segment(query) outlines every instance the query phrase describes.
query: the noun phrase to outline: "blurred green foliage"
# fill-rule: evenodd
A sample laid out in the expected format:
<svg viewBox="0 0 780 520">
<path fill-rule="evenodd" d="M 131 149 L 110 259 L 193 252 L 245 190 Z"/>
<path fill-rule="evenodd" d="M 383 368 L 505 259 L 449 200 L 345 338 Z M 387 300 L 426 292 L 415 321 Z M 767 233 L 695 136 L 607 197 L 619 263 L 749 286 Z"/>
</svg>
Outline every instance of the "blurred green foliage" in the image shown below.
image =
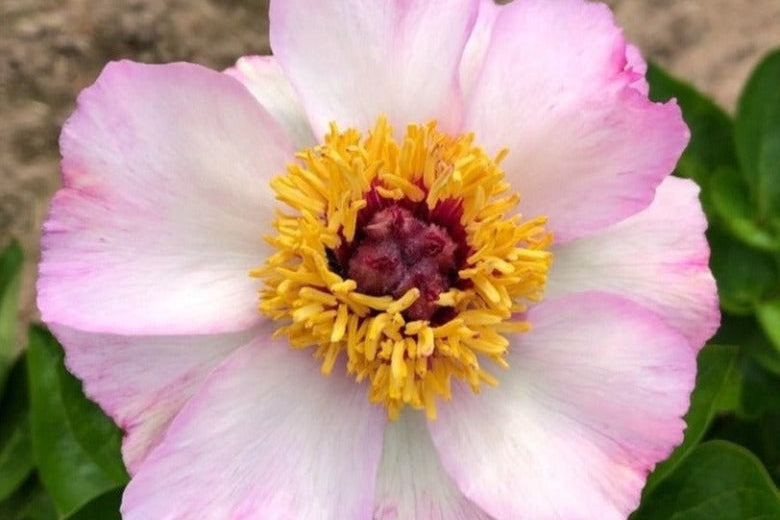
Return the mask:
<svg viewBox="0 0 780 520">
<path fill-rule="evenodd" d="M 691 87 L 652 65 L 648 72 L 652 98 L 658 100 L 677 99 L 692 133 L 690 143 L 677 167 L 676 174 L 695 180 L 701 186 L 701 199 L 710 224 L 707 234 L 712 248 L 711 266 L 718 285 L 722 308 L 722 326 L 709 345 L 699 354 L 697 384 L 686 419 L 688 426 L 683 444 L 650 475 L 639 510 L 632 516 L 632 520 L 732 520 L 780 518 L 780 501 L 777 488 L 780 472 L 780 50 L 767 55 L 746 84 L 734 119 Z M 120 430 L 81 392 L 81 383 L 64 369 L 62 350 L 53 336 L 41 326 L 31 326 L 27 348 L 22 354 L 17 347 L 17 304 L 22 256 L 19 246 L 13 242 L 0 254 L 0 498 L 0 520 L 118 520 L 122 490 L 128 479 L 120 458 Z"/>
</svg>

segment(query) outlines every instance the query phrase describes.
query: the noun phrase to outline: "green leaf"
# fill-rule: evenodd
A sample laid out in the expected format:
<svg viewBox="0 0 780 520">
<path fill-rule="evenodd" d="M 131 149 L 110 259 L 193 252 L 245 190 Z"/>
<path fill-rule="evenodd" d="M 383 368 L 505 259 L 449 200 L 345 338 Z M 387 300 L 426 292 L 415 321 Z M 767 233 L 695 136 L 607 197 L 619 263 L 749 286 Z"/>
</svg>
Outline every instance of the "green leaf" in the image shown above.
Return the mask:
<svg viewBox="0 0 780 520">
<path fill-rule="evenodd" d="M 121 516 L 119 510 L 121 503 L 123 488 L 116 488 L 94 499 L 72 514 L 67 516 L 65 520 L 121 520 Z"/>
<path fill-rule="evenodd" d="M 28 477 L 32 472 L 34 467 L 29 437 L 30 431 L 29 426 L 26 369 L 23 357 L 15 365 L 11 371 L 7 383 L 7 387 L 0 400 L 0 502 L 9 497 Z"/>
<path fill-rule="evenodd" d="M 18 321 L 18 301 L 23 261 L 22 250 L 17 242 L 13 241 L 0 254 L 0 389 L 3 388 L 7 374 L 18 352 L 17 343 Z"/>
<path fill-rule="evenodd" d="M 62 384 L 71 377 L 64 368 L 62 350 L 53 337 L 42 327 L 30 327 L 28 353 L 28 369 L 30 381 L 31 425 L 33 453 L 40 472 L 41 479 L 53 498 L 57 511 L 63 515 L 70 514 L 91 500 L 108 491 L 126 483 L 127 479 L 124 474 L 118 475 L 115 469 L 119 457 L 118 448 L 118 433 L 106 436 L 104 427 L 91 427 L 101 421 L 93 416 L 100 411 L 85 405 L 72 403 L 73 399 L 86 399 L 81 395 L 73 395 L 70 389 L 63 391 L 69 383 Z M 113 461 L 106 460 L 102 443 L 114 444 Z"/>
<path fill-rule="evenodd" d="M 734 130 L 738 157 L 746 180 L 750 188 L 753 202 L 756 205 L 760 222 L 769 223 L 776 231 L 780 231 L 780 49 L 765 57 L 753 72 L 744 89 L 739 100 Z"/>
<path fill-rule="evenodd" d="M 745 357 L 740 363 L 741 382 L 740 387 L 740 402 L 739 415 L 748 418 L 759 418 L 768 413 L 780 413 L 780 379 L 771 374 L 749 357 Z"/>
<path fill-rule="evenodd" d="M 684 119 L 691 131 L 691 139 L 677 166 L 677 172 L 682 176 L 694 179 L 702 185 L 711 174 L 722 167 L 737 167 L 737 161 L 734 147 L 732 122 L 727 113 L 688 84 L 671 76 L 656 65 L 650 63 L 647 74 L 647 78 L 650 85 L 650 98 L 656 101 L 665 101 L 671 98 L 676 98 L 682 110 Z"/>
<path fill-rule="evenodd" d="M 111 419 L 107 417 L 95 403 L 84 396 L 81 382 L 64 369 L 59 371 L 60 386 L 65 412 L 74 437 L 78 442 L 88 450 L 92 458 L 115 483 L 123 484 L 127 482 L 128 476 L 121 458 L 120 450 L 121 446 L 121 432 Z"/>
<path fill-rule="evenodd" d="M 718 439 L 733 442 L 749 450 L 761 460 L 770 473 L 775 483 L 780 482 L 780 438 L 778 434 L 780 430 L 780 413 L 775 412 L 762 415 L 760 420 L 748 420 L 736 417 L 723 417 L 716 420 L 707 436 L 708 439 Z"/>
<path fill-rule="evenodd" d="M 717 282 L 721 305 L 724 309 L 735 314 L 752 314 L 755 305 L 767 295 L 775 291 L 778 283 L 777 266 L 774 258 L 768 254 L 748 247 L 715 228 L 709 228 L 706 233 L 711 247 L 710 265 Z"/>
<path fill-rule="evenodd" d="M 727 384 L 735 391 L 728 396 L 729 402 L 721 410 L 731 412 L 741 419 L 755 420 L 769 413 L 780 413 L 780 360 L 780 353 L 770 343 L 763 333 L 754 316 L 735 316 L 724 312 L 721 327 L 713 341 L 738 344 L 740 353 L 737 370 L 734 371 L 734 376 Z"/>
<path fill-rule="evenodd" d="M 780 297 L 769 301 L 764 301 L 758 304 L 756 310 L 756 316 L 764 331 L 777 351 L 780 352 Z"/>
<path fill-rule="evenodd" d="M 714 211 L 714 216 L 718 217 L 718 223 L 729 230 L 731 234 L 746 244 L 755 248 L 770 252 L 774 252 L 780 249 L 780 243 L 775 236 L 772 230 L 765 229 L 758 224 L 760 219 L 756 212 L 755 206 L 750 199 L 747 186 L 739 171 L 732 168 L 721 168 L 710 178 L 706 195 Z"/>
<path fill-rule="evenodd" d="M 0 501 L 0 519 L 7 520 L 57 520 L 58 516 L 53 503 L 50 497 L 39 481 L 37 475 L 33 474 L 14 494 L 4 500 Z"/>
<path fill-rule="evenodd" d="M 742 354 L 753 360 L 774 376 L 780 378 L 780 353 L 772 344 L 766 336 L 754 315 L 738 316 L 723 311 L 721 318 L 721 325 L 715 337 L 711 340 L 713 343 L 738 345 Z"/>
<path fill-rule="evenodd" d="M 687 426 L 684 441 L 667 460 L 659 464 L 649 478 L 644 493 L 648 493 L 667 478 L 703 437 L 716 413 L 727 399 L 725 394 L 733 390 L 725 383 L 733 377 L 733 373 L 736 369 L 737 351 L 736 347 L 716 345 L 709 345 L 700 351 L 697 361 L 698 367 L 696 386 L 691 398 L 691 406 L 685 418 Z"/>
<path fill-rule="evenodd" d="M 711 441 L 700 445 L 683 461 L 674 473 L 665 480 L 644 499 L 639 509 L 631 518 L 637 520 L 767 520 L 780 518 L 780 497 L 766 470 L 753 454 L 741 447 L 724 441 Z"/>
</svg>

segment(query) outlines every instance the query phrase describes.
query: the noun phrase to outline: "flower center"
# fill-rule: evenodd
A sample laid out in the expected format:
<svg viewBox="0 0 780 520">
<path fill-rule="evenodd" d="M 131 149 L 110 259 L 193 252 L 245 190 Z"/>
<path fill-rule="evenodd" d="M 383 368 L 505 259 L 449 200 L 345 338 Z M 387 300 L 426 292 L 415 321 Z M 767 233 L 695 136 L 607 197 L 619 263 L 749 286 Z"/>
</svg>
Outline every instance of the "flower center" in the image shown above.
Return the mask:
<svg viewBox="0 0 780 520">
<path fill-rule="evenodd" d="M 530 325 L 521 318 L 529 303 L 541 298 L 551 260 L 552 235 L 545 230 L 543 216 L 523 221 L 519 215 L 504 217 L 518 203 L 517 195 L 507 193 L 509 188 L 498 165 L 507 151 L 492 159 L 473 143 L 473 134 L 450 136 L 437 131 L 436 124 L 410 125 L 399 145 L 383 116 L 365 138 L 356 129 L 341 131 L 333 124 L 323 144 L 300 152 L 285 174 L 271 181 L 278 199 L 294 209 L 292 214 L 279 212 L 275 225 L 278 234 L 266 239 L 278 251 L 251 274 L 264 280 L 259 309 L 282 324 L 276 334 L 288 336 L 292 348 L 313 348 L 315 356 L 322 360 L 322 374 L 330 374 L 339 359 L 344 359 L 346 372 L 369 385 L 369 400 L 385 405 L 392 419 L 407 405 L 425 410 L 429 418 L 436 418 L 436 398 L 450 399 L 451 378 L 462 379 L 477 393 L 481 384 L 496 385 L 498 380 L 482 366 L 487 359 L 502 367 L 508 366 L 504 358 L 509 342 L 504 335 L 526 331 Z"/>
<path fill-rule="evenodd" d="M 462 265 L 468 249 L 464 240 L 457 241 L 447 229 L 451 227 L 459 231 L 455 236 L 463 236 L 463 229 L 458 220 L 451 218 L 447 219 L 438 212 L 431 212 L 422 201 L 415 204 L 406 199 L 399 201 L 369 195 L 368 200 L 377 201 L 378 208 L 366 207 L 357 216 L 367 224 L 360 226 L 355 240 L 350 244 L 346 244 L 334 254 L 338 266 L 346 266 L 347 277 L 355 281 L 359 292 L 376 296 L 389 295 L 397 299 L 413 288 L 419 289 L 419 297 L 402 313 L 405 320 L 428 320 L 435 323 L 443 322 L 451 314 L 448 309 L 437 304 L 438 296 L 456 284 L 458 267 Z"/>
</svg>

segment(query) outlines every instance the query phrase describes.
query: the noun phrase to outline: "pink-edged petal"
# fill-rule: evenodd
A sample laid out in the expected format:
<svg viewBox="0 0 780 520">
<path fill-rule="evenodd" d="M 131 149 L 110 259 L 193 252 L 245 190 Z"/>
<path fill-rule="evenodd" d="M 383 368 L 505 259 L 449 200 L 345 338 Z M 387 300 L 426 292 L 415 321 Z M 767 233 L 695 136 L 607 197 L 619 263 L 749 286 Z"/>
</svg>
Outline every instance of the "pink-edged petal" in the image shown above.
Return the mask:
<svg viewBox="0 0 780 520">
<path fill-rule="evenodd" d="M 454 4 L 447 0 L 342 0 L 323 2 L 304 0 L 272 0 L 270 10 L 271 29 L 270 36 L 274 54 L 302 98 L 316 136 L 321 139 L 328 130 L 329 123 L 334 120 L 341 127 L 353 126 L 365 130 L 373 126 L 379 114 L 385 114 L 398 131 L 403 131 L 408 123 L 423 123 L 436 118 L 445 131 L 457 131 L 461 115 L 457 73 L 462 53 L 476 16 L 479 0 L 463 0 Z"/>
<path fill-rule="evenodd" d="M 508 371 L 499 375 L 500 385 L 476 395 L 462 385 L 454 389 L 452 401 L 439 406 L 439 418 L 428 425 L 444 466 L 466 496 L 498 520 L 624 520 L 637 505 L 648 473 L 682 441 L 685 424 L 682 418 L 688 407 L 696 372 L 695 353 L 685 338 L 648 310 L 622 297 L 600 293 L 581 293 L 546 302 L 531 309 L 528 315 L 533 330 L 517 337 L 511 346 Z"/>
<path fill-rule="evenodd" d="M 648 69 L 648 65 L 644 59 L 639 48 L 632 44 L 626 44 L 626 71 L 634 74 L 634 81 L 630 83 L 633 88 L 645 96 L 649 95 L 649 85 L 646 78 L 646 74 Z"/>
<path fill-rule="evenodd" d="M 475 505 L 463 496 L 443 468 L 426 427 L 426 419 L 420 412 L 407 411 L 396 421 L 389 423 L 385 432 L 383 453 L 378 477 L 373 520 L 491 520 L 488 516 Z"/>
<path fill-rule="evenodd" d="M 88 333 L 54 324 L 50 328 L 65 348 L 67 368 L 83 381 L 85 394 L 100 405 L 124 431 L 122 455 L 129 472 L 134 474 L 151 449 L 159 443 L 172 419 L 180 411 L 184 404 L 200 387 L 208 374 L 233 351 L 251 341 L 260 332 L 254 328 L 240 333 L 194 336 L 124 336 Z"/>
<path fill-rule="evenodd" d="M 274 57 L 270 56 L 246 56 L 239 59 L 234 66 L 223 71 L 243 83 L 257 100 L 280 125 L 297 148 L 304 148 L 312 145 L 316 142 L 301 102 L 299 98 Z"/>
<path fill-rule="evenodd" d="M 256 309 L 257 283 L 247 272 L 263 262 L 270 249 L 261 238 L 273 219 L 273 197 L 267 181 L 284 167 L 294 151 L 280 128 L 240 83 L 229 76 L 191 64 L 149 65 L 120 62 L 107 65 L 94 85 L 81 92 L 76 111 L 65 124 L 60 140 L 64 186 L 54 197 L 44 231 L 37 300 L 43 319 L 86 331 L 122 334 L 182 334 L 223 332 L 247 329 L 261 319 Z"/>
<path fill-rule="evenodd" d="M 631 67 L 640 65 L 634 48 L 628 47 L 609 10 L 605 5 L 578 0 L 523 0 L 502 7 L 492 27 L 491 40 L 477 80 L 466 103 L 465 128 L 476 132 L 478 141 L 493 153 L 508 147 L 509 153 L 503 165 L 509 181 L 522 197 L 521 210 L 526 216 L 547 215 L 550 227 L 559 242 L 593 232 L 641 210 L 652 200 L 656 186 L 673 168 L 688 140 L 688 132 L 675 101 L 665 104 L 651 103 L 640 90 L 641 75 Z"/>
<path fill-rule="evenodd" d="M 654 201 L 643 211 L 603 231 L 555 248 L 553 265 L 549 275 L 546 296 L 552 298 L 569 293 L 592 290 L 614 292 L 639 303 L 655 312 L 669 324 L 687 337 L 693 348 L 698 349 L 714 334 L 719 325 L 719 311 L 716 284 L 708 266 L 709 247 L 704 235 L 707 225 L 698 197 L 699 189 L 693 181 L 669 177 L 659 186 Z"/>
<path fill-rule="evenodd" d="M 161 444 L 154 449 L 126 488 L 122 506 L 123 520 L 301 519 L 333 520 L 370 518 L 386 419 L 384 409 L 367 403 L 365 387 L 337 372 L 328 377 L 322 376 L 310 353 L 292 350 L 284 343 L 265 336 L 238 350 L 210 374 L 205 384 L 174 420 Z"/>
</svg>

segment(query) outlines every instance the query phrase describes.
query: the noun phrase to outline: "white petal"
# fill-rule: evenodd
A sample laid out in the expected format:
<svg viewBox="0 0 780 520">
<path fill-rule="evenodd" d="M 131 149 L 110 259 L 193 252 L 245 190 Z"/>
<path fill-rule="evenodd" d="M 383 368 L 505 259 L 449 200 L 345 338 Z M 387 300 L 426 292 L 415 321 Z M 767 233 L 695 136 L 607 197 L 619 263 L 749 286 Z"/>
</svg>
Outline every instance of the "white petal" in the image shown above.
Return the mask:
<svg viewBox="0 0 780 520">
<path fill-rule="evenodd" d="M 719 327 L 719 311 L 716 285 L 708 266 L 709 248 L 704 233 L 707 223 L 698 198 L 699 189 L 692 181 L 669 177 L 658 188 L 655 199 L 647 209 L 605 230 L 560 246 L 554 250 L 554 261 L 548 278 L 547 297 L 552 298 L 569 293 L 591 290 L 614 292 L 639 303 L 655 312 L 669 324 L 687 337 L 693 348 L 700 349 Z"/>
<path fill-rule="evenodd" d="M 479 4 L 478 17 L 465 48 L 460 67 L 460 81 L 463 97 L 466 101 L 471 98 L 474 85 L 478 81 L 491 40 L 493 27 L 499 15 L 502 6 L 495 4 L 494 0 L 481 0 Z"/>
<path fill-rule="evenodd" d="M 298 148 L 310 147 L 316 142 L 300 99 L 296 93 L 273 56 L 246 56 L 239 59 L 234 66 L 223 72 L 241 81 L 257 100 L 285 131 L 290 140 Z"/>
<path fill-rule="evenodd" d="M 249 518 L 311 520 L 370 519 L 386 411 L 368 403 L 365 388 L 336 370 L 330 377 L 322 376 L 310 353 L 292 350 L 282 342 L 263 337 L 236 352 L 211 374 L 202 389 L 187 404 L 171 425 L 164 440 L 150 455 L 126 488 L 122 506 L 123 520 L 212 520 Z"/>
<path fill-rule="evenodd" d="M 542 303 L 527 313 L 534 329 L 517 337 L 510 350 L 510 370 L 499 375 L 500 384 L 476 396 L 462 384 L 454 389 L 452 401 L 439 405 L 439 418 L 428 426 L 443 464 L 467 497 L 497 519 L 570 520 L 624 520 L 637 505 L 648 473 L 682 441 L 685 424 L 682 418 L 688 407 L 696 372 L 695 353 L 684 338 L 648 310 L 620 297 L 598 293 L 582 293 Z"/>
<path fill-rule="evenodd" d="M 377 484 L 374 514 L 371 520 L 489 520 L 488 516 L 462 495 L 442 466 L 427 429 L 425 416 L 415 411 L 407 411 L 396 421 L 389 423 L 385 433 L 384 446 Z"/>
<path fill-rule="evenodd" d="M 625 218 L 647 206 L 662 178 L 671 172 L 687 142 L 688 132 L 676 103 L 652 104 L 641 91 L 642 74 L 631 67 L 644 67 L 633 47 L 628 47 L 607 6 L 582 0 L 521 0 L 500 8 L 492 24 L 484 60 L 469 93 L 463 127 L 476 133 L 477 139 L 490 153 L 506 148 L 510 151 L 503 164 L 510 184 L 522 196 L 520 211 L 528 217 L 546 215 L 559 243 L 600 229 Z"/>
<path fill-rule="evenodd" d="M 385 113 L 398 132 L 403 132 L 408 123 L 424 123 L 435 118 L 445 131 L 457 131 L 461 113 L 457 73 L 462 52 L 476 17 L 478 0 L 464 0 L 454 3 L 447 0 L 341 0 L 322 2 L 303 0 L 275 0 L 270 3 L 271 41 L 274 54 L 302 98 L 316 135 L 319 139 L 327 132 L 329 123 L 335 120 L 342 128 L 352 126 L 365 130 L 373 126 L 378 116 Z"/>
<path fill-rule="evenodd" d="M 123 62 L 108 64 L 94 85 L 81 92 L 76 112 L 66 122 L 61 138 L 64 186 L 54 197 L 44 231 L 37 300 L 44 320 L 86 331 L 122 334 L 183 334 L 227 332 L 248 329 L 261 319 L 256 307 L 258 284 L 247 272 L 263 263 L 270 251 L 261 236 L 271 230 L 274 202 L 268 182 L 292 158 L 293 148 L 282 131 L 241 84 L 229 76 L 190 64 L 149 65 Z"/>
<path fill-rule="evenodd" d="M 99 404 L 124 432 L 122 455 L 128 469 L 132 475 L 152 448 L 159 443 L 171 421 L 191 396 L 200 388 L 209 372 L 233 351 L 246 344 L 260 332 L 256 329 L 230 334 L 191 336 L 125 336 L 89 333 L 55 325 L 52 330 L 65 349 L 67 368 L 83 381 L 86 395 Z"/>
</svg>

